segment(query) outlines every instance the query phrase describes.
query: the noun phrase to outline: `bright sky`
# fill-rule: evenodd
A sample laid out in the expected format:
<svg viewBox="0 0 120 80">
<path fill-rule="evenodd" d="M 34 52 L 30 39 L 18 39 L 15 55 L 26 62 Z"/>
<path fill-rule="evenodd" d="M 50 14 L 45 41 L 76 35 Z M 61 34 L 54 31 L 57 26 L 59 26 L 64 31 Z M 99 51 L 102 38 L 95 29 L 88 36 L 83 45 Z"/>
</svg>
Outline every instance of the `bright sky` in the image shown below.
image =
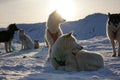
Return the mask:
<svg viewBox="0 0 120 80">
<path fill-rule="evenodd" d="M 107 14 L 108 12 L 113 13 L 120 13 L 120 0 L 0 0 L 0 27 L 7 27 L 9 24 L 14 23 L 33 23 L 42 22 L 46 22 L 49 15 L 52 11 L 57 10 L 58 10 L 63 17 L 68 21 L 72 21 L 80 19 L 84 17 L 89 14 L 98 13 L 98 12 Z"/>
</svg>

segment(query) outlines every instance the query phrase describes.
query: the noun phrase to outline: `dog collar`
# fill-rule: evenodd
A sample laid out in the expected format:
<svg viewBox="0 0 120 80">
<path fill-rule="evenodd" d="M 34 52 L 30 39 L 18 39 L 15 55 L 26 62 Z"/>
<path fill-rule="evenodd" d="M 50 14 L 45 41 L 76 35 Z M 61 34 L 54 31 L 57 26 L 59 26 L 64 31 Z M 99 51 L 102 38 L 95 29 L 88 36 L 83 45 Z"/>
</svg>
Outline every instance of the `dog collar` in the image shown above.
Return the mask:
<svg viewBox="0 0 120 80">
<path fill-rule="evenodd" d="M 57 41 L 58 36 L 58 32 L 54 33 L 50 32 L 49 28 L 48 30 L 47 30 L 50 35 L 55 43 L 56 39 Z"/>
<path fill-rule="evenodd" d="M 19 36 L 24 40 L 26 40 L 28 38 L 24 35 L 23 36 Z"/>
</svg>

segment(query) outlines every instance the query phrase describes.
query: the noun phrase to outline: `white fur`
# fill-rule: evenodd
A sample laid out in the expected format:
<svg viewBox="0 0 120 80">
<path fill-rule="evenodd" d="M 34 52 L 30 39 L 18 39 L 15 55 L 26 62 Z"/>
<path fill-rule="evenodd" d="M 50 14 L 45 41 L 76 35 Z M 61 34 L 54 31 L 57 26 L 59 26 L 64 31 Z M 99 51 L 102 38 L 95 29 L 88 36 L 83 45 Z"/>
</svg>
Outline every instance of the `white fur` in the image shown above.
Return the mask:
<svg viewBox="0 0 120 80">
<path fill-rule="evenodd" d="M 48 54 L 49 52 L 49 59 L 51 55 L 51 53 L 50 55 L 52 45 L 54 44 L 54 40 L 53 39 L 49 33 L 48 30 L 52 33 L 57 33 L 58 31 L 58 37 L 63 34 L 62 29 L 61 31 L 60 24 L 66 21 L 65 20 L 65 19 L 62 18 L 57 12 L 58 11 L 53 11 L 55 12 L 52 12 L 49 16 L 46 26 L 45 34 L 45 38 L 48 44 L 49 49 Z"/>
<path fill-rule="evenodd" d="M 77 52 L 76 56 L 75 54 L 77 60 L 78 68 L 79 71 L 84 71 L 82 70 L 87 71 L 92 71 L 97 70 L 103 67 L 104 65 L 104 63 L 102 55 L 99 53 L 92 52 L 83 50 L 79 50 L 81 51 Z"/>
<path fill-rule="evenodd" d="M 83 50 L 81 50 L 83 47 L 79 45 L 76 41 L 76 39 L 73 35 L 69 33 L 70 34 L 66 34 L 58 38 L 56 42 L 54 44 L 52 48 L 51 54 L 52 52 L 52 57 L 51 61 L 54 68 L 57 69 L 68 71 L 75 71 L 90 70 L 97 70 L 102 67 L 103 67 L 104 63 L 103 61 L 103 57 L 98 53 L 95 53 L 87 52 Z M 59 61 L 65 61 L 65 65 L 63 66 L 62 66 L 54 59 L 57 59 Z"/>
<path fill-rule="evenodd" d="M 21 42 L 21 49 L 34 49 L 34 44 L 32 40 L 28 35 L 24 33 L 24 30 L 19 30 L 19 38 Z"/>
</svg>

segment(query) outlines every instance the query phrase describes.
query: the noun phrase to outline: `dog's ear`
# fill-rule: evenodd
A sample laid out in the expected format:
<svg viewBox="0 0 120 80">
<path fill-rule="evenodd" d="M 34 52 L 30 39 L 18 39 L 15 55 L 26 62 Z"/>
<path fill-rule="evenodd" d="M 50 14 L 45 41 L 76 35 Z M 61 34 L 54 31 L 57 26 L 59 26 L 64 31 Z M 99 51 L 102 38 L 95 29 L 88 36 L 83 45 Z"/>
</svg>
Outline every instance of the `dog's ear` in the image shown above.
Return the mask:
<svg viewBox="0 0 120 80">
<path fill-rule="evenodd" d="M 66 37 L 69 37 L 73 35 L 73 33 L 71 32 L 67 34 Z"/>
<path fill-rule="evenodd" d="M 55 10 L 54 9 L 53 14 L 58 14 L 58 12 L 59 11 Z"/>
<path fill-rule="evenodd" d="M 15 25 L 16 25 L 16 23 L 12 23 Z"/>
<path fill-rule="evenodd" d="M 109 18 L 111 14 L 108 12 L 108 16 Z"/>
<path fill-rule="evenodd" d="M 56 13 L 57 13 L 57 9 L 53 12 Z"/>
</svg>

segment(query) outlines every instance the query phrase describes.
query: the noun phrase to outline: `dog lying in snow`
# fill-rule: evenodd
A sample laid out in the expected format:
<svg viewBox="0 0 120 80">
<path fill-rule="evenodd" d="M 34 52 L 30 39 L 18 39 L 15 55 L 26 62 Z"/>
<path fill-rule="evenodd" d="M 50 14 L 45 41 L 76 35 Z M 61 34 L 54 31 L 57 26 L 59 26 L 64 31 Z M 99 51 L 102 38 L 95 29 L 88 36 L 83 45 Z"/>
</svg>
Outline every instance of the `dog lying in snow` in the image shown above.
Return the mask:
<svg viewBox="0 0 120 80">
<path fill-rule="evenodd" d="M 58 38 L 54 44 L 51 50 L 51 62 L 54 68 L 58 70 L 73 71 L 90 71 L 97 70 L 103 67 L 104 65 L 102 54 L 101 56 L 99 53 L 95 53 L 82 50 L 83 48 L 83 47 L 77 44 L 76 39 L 72 34 L 73 33 L 68 33 L 70 34 L 66 34 Z"/>
<path fill-rule="evenodd" d="M 24 30 L 19 30 L 19 38 L 21 42 L 21 49 L 34 49 L 34 44 L 31 38 L 26 34 L 25 34 Z"/>
<path fill-rule="evenodd" d="M 11 43 L 13 39 L 15 31 L 18 31 L 20 29 L 18 28 L 17 28 L 16 24 L 10 24 L 7 28 L 7 30 L 1 31 L 0 32 L 0 44 L 1 42 L 5 43 L 5 47 L 6 53 L 11 52 L 12 52 L 11 47 Z"/>
<path fill-rule="evenodd" d="M 63 33 L 60 27 L 60 24 L 65 22 L 65 19 L 62 18 L 60 14 L 56 11 L 55 11 L 53 12 L 49 15 L 49 16 L 46 26 L 45 35 L 45 39 L 47 43 L 49 48 L 48 52 L 49 56 L 49 60 L 51 56 L 51 48 L 52 46 L 59 36 L 63 34 Z"/>
</svg>

